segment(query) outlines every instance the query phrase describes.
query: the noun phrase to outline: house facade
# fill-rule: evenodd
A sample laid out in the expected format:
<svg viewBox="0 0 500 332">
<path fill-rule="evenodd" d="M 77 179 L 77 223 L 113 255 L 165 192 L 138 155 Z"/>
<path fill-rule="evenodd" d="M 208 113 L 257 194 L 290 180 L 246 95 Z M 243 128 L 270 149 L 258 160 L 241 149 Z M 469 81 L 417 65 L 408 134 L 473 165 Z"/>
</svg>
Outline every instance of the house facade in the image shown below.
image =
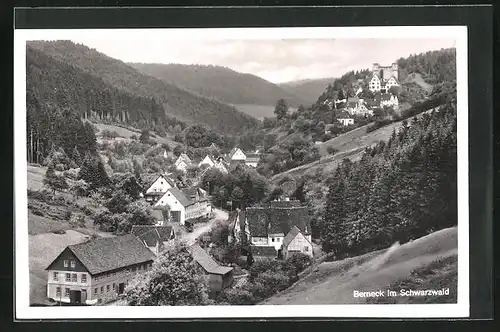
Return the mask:
<svg viewBox="0 0 500 332">
<path fill-rule="evenodd" d="M 126 285 L 139 273 L 143 273 L 151 268 L 155 255 L 134 236 L 129 234 L 124 236 L 94 239 L 83 243 L 67 246 L 49 265 L 46 269 L 48 275 L 47 284 L 47 297 L 58 302 L 92 305 L 102 303 L 115 298 L 124 292 Z"/>
<path fill-rule="evenodd" d="M 152 203 L 156 202 L 167 190 L 171 188 L 176 186 L 174 181 L 166 175 L 160 174 L 155 176 L 148 182 L 150 183 L 147 188 L 143 195 L 147 202 Z"/>
<path fill-rule="evenodd" d="M 179 170 L 183 172 L 185 172 L 190 165 L 192 164 L 192 160 L 184 153 L 182 153 L 177 159 L 174 164 L 177 170 Z"/>
<path fill-rule="evenodd" d="M 231 163 L 236 162 L 240 162 L 245 163 L 247 157 L 246 156 L 244 152 L 239 148 L 233 148 L 229 153 L 229 158 Z"/>
<path fill-rule="evenodd" d="M 281 247 L 283 258 L 286 259 L 295 253 L 301 253 L 313 257 L 313 249 L 311 241 L 311 237 L 303 234 L 298 227 L 294 226 L 292 228 L 283 241 L 282 247 Z"/>
<path fill-rule="evenodd" d="M 258 153 L 254 153 L 246 155 L 245 164 L 245 165 L 256 168 L 260 160 L 260 154 Z"/>
<path fill-rule="evenodd" d="M 381 66 L 377 63 L 373 63 L 372 76 L 369 82 L 369 90 L 372 92 L 380 92 L 385 93 L 389 91 L 392 86 L 399 86 L 398 75 L 398 67 L 397 63 L 394 63 L 390 66 Z"/>
<path fill-rule="evenodd" d="M 209 155 L 207 155 L 198 165 L 198 167 L 200 167 L 204 165 L 207 165 L 209 167 L 214 167 L 216 163 L 216 161 Z"/>
<path fill-rule="evenodd" d="M 199 188 L 194 189 L 196 192 L 193 197 L 190 192 L 192 189 L 185 190 L 184 192 L 176 188 L 171 188 L 156 202 L 155 207 L 162 207 L 168 205 L 170 209 L 170 217 L 173 222 L 177 222 L 184 226 L 186 220 L 207 216 L 211 213 L 211 206 L 206 195 L 200 192 Z"/>
<path fill-rule="evenodd" d="M 344 126 L 353 125 L 354 123 L 354 119 L 346 112 L 341 112 L 337 117 L 338 121 Z"/>
</svg>

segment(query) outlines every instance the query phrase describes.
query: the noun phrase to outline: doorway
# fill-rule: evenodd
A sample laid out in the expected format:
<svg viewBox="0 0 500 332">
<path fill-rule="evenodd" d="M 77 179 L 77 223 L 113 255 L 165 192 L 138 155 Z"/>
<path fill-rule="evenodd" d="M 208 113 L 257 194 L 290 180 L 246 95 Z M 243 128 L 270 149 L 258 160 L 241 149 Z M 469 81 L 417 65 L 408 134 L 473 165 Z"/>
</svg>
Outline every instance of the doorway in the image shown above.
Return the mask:
<svg viewBox="0 0 500 332">
<path fill-rule="evenodd" d="M 124 292 L 125 284 L 123 283 L 119 283 L 118 288 L 118 294 L 122 294 Z"/>
<path fill-rule="evenodd" d="M 81 304 L 82 299 L 82 295 L 80 290 L 70 290 L 70 303 Z"/>
</svg>

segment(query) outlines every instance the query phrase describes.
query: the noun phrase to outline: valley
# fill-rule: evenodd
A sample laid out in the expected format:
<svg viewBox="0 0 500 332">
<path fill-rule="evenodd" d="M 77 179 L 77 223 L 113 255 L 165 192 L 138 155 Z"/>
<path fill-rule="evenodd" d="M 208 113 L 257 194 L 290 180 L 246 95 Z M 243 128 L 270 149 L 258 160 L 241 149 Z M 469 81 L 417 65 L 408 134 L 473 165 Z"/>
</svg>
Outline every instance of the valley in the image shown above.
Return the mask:
<svg viewBox="0 0 500 332">
<path fill-rule="evenodd" d="M 276 84 L 252 74 L 241 73 L 222 66 L 124 62 L 72 41 L 34 41 L 27 44 L 27 160 L 30 303 L 40 305 L 72 304 L 101 305 L 263 305 L 395 303 L 456 303 L 457 248 L 456 163 L 456 84 L 454 48 L 432 51 L 394 60 L 392 64 L 350 71 L 336 78 L 304 80 Z M 396 289 L 409 286 L 416 288 L 449 287 L 451 297 L 412 297 L 368 299 L 353 297 L 353 290 L 368 291 L 390 287 Z M 58 255 L 69 250 L 77 257 L 81 247 L 95 261 L 80 259 L 82 271 L 73 271 Z M 169 289 L 161 281 L 169 279 Z M 157 287 L 166 291 L 152 293 Z"/>
</svg>

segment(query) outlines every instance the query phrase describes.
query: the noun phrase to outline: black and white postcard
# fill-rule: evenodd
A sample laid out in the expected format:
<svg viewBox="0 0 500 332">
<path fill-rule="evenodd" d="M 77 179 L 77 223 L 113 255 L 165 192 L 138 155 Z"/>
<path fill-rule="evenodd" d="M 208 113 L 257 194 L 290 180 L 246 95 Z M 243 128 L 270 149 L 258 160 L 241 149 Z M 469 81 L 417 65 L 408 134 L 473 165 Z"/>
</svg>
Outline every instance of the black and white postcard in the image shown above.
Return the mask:
<svg viewBox="0 0 500 332">
<path fill-rule="evenodd" d="M 15 190 L 16 316 L 29 319 L 121 318 L 344 317 L 469 317 L 469 244 L 467 26 L 149 29 L 15 29 Z"/>
</svg>

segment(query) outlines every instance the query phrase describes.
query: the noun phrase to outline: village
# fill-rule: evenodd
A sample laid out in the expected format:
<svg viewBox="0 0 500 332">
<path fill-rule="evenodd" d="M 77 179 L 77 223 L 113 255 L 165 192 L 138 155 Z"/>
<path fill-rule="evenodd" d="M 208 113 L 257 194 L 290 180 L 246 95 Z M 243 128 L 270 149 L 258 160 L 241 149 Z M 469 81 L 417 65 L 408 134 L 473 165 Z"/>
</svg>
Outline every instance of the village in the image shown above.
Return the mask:
<svg viewBox="0 0 500 332">
<path fill-rule="evenodd" d="M 47 267 L 47 297 L 55 302 L 90 305 L 112 303 L 119 299 L 132 279 L 150 270 L 154 259 L 176 241 L 186 242 L 194 260 L 209 278 L 210 293 L 215 294 L 243 279 L 245 274 L 234 275 L 235 264 L 225 266 L 216 262 L 199 243 L 200 238 L 217 222 L 224 222 L 230 231 L 225 241 L 242 244 L 244 260 L 275 259 L 285 259 L 296 252 L 313 257 L 310 220 L 306 206 L 299 201 L 283 196 L 264 206 L 249 207 L 243 210 L 225 211 L 213 208 L 210 198 L 206 191 L 197 186 L 182 189 L 168 174 L 157 174 L 141 195 L 153 208 L 156 225 L 133 225 L 129 235 L 91 239 L 83 243 L 67 246 Z M 214 157 L 207 154 L 197 165 L 205 170 L 216 169 L 226 173 L 236 166 L 255 167 L 258 162 L 259 150 L 245 154 L 240 148 L 233 148 L 227 156 Z M 193 161 L 185 154 L 181 154 L 174 163 L 180 172 L 193 165 Z M 162 213 L 164 206 L 168 206 L 169 216 Z M 204 222 L 193 224 L 193 220 L 203 218 Z"/>
<path fill-rule="evenodd" d="M 126 288 L 132 280 L 149 271 L 155 258 L 176 242 L 186 242 L 193 259 L 209 280 L 209 293 L 214 297 L 225 289 L 244 283 L 249 273 L 235 263 L 223 265 L 215 260 L 209 253 L 213 244 L 206 240 L 208 233 L 221 222 L 227 227 L 228 233 L 223 235 L 225 243 L 239 244 L 239 256 L 246 263 L 264 259 L 284 260 L 297 253 L 313 259 L 318 245 L 313 242 L 311 234 L 311 215 L 306 203 L 292 197 L 296 184 L 288 182 L 284 184 L 280 194 L 268 203 L 233 209 L 233 201 L 225 202 L 226 210 L 214 207 L 211 196 L 200 182 L 208 171 L 215 170 L 223 174 L 231 173 L 238 167 L 248 167 L 254 169 L 258 166 L 263 148 L 259 145 L 255 151 L 244 151 L 236 146 L 226 154 L 208 154 L 199 160 L 193 160 L 184 152 L 178 154 L 173 165 L 178 174 L 185 174 L 190 170 L 197 169 L 197 177 L 188 186 L 171 172 L 149 174 L 145 179 L 146 185 L 141 189 L 140 198 L 151 206 L 155 225 L 133 225 L 129 233 L 125 235 L 88 239 L 82 243 L 70 245 L 63 249 L 46 268 L 47 278 L 47 298 L 57 303 L 89 305 L 116 303 L 124 296 Z M 354 97 L 323 101 L 326 105 L 336 112 L 338 121 L 343 126 L 353 126 L 355 117 L 371 117 L 376 109 L 387 107 L 398 108 L 398 98 L 388 90 L 399 85 L 397 63 L 384 68 L 374 63 L 369 88 L 373 98 L 360 98 L 361 87 L 356 88 Z M 163 151 L 163 158 L 175 157 L 172 152 Z M 209 146 L 210 151 L 220 151 L 219 147 L 213 143 Z"/>
<path fill-rule="evenodd" d="M 436 262 L 456 273 L 456 217 L 449 183 L 454 183 L 456 86 L 453 74 L 454 49 L 445 49 L 398 58 L 393 54 L 348 67 L 360 69 L 337 73 L 338 77 L 278 83 L 221 66 L 139 63 L 127 63 L 73 41 L 35 41 L 27 44 L 27 138 L 28 184 L 27 188 L 30 306 L 149 306 L 355 303 L 346 283 L 359 289 L 404 282 L 425 261 L 427 265 L 443 256 L 448 260 Z M 422 259 L 422 245 L 417 243 L 436 243 L 436 251 Z M 391 269 L 399 272 L 387 279 Z M 414 259 L 406 266 L 404 257 Z M 427 236 L 423 242 L 414 241 Z"/>
</svg>

